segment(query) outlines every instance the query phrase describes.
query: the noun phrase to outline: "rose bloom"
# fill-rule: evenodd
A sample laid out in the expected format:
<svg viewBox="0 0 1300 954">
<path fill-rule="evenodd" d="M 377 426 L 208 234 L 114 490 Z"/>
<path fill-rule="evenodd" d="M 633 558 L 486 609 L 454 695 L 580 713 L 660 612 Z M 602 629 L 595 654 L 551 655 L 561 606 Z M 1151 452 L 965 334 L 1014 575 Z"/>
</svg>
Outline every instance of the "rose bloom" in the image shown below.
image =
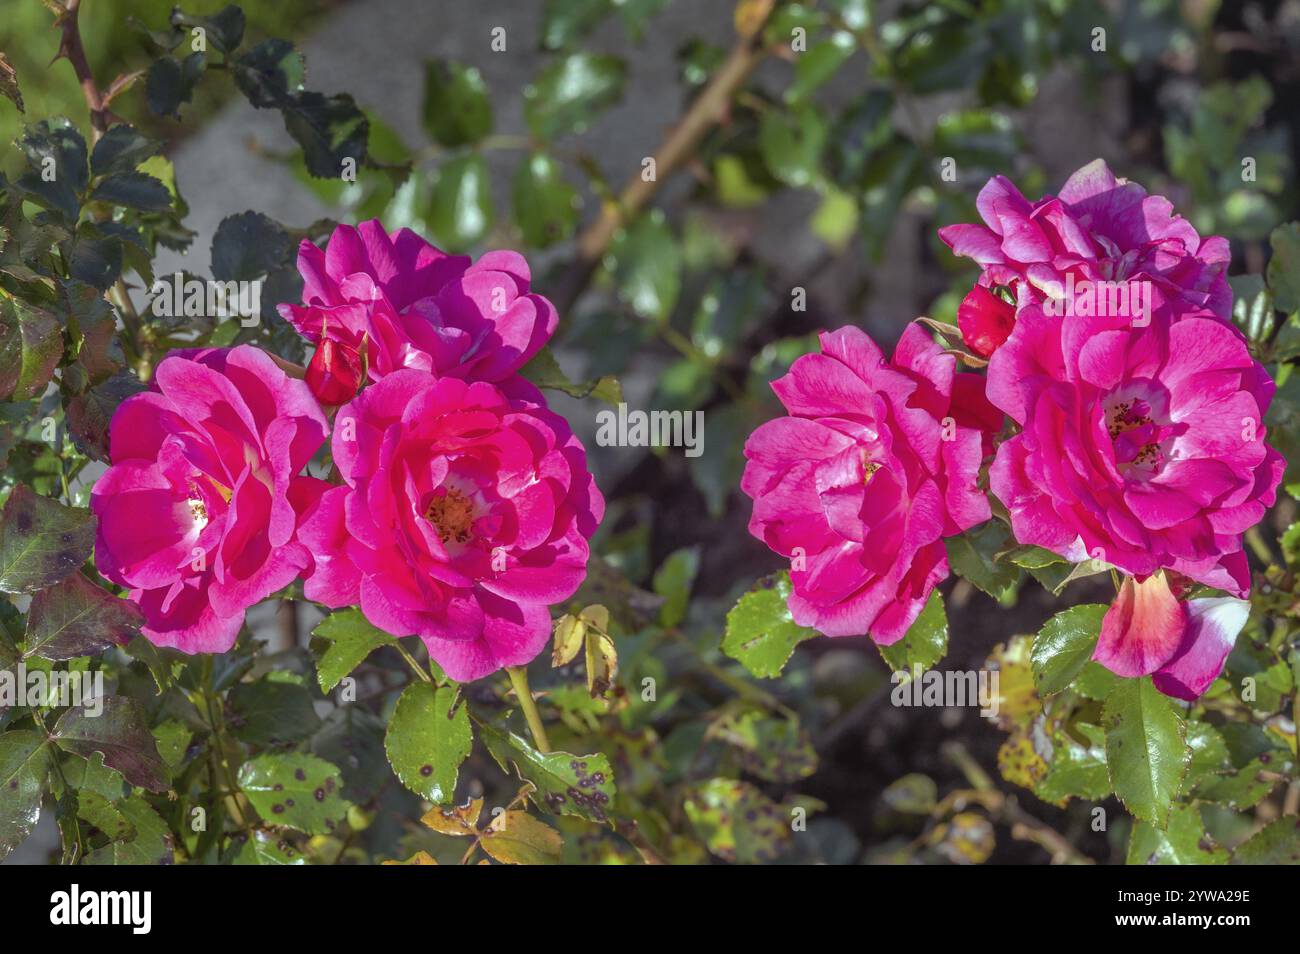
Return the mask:
<svg viewBox="0 0 1300 954">
<path fill-rule="evenodd" d="M 956 371 L 956 365 L 917 323 L 909 325 L 899 342 L 891 363 L 865 333 L 852 326 L 821 335 L 822 353 L 801 356 L 772 387 L 791 415 L 762 424 L 747 440 L 742 488 L 755 502 L 749 532 L 792 562 L 790 609 L 795 621 L 832 636 L 869 634 L 880 645 L 900 640 L 917 617 L 934 587 L 949 574 L 943 539 L 990 518 L 989 502 L 976 483 L 987 429 L 996 429 L 1002 417 L 983 400 L 981 379 Z"/>
<path fill-rule="evenodd" d="M 958 224 L 939 229 L 939 236 L 957 255 L 974 259 L 983 269 L 977 288 L 964 302 L 968 322 L 961 325 L 967 344 L 984 356 L 1004 340 L 1005 311 L 996 303 L 976 292 L 999 284 L 1011 288 L 1019 308 L 1066 295 L 1068 276 L 1076 283 L 1123 282 L 1139 278 L 1152 282 L 1173 314 L 1209 312 L 1226 321 L 1230 319 L 1232 296 L 1225 274 L 1231 256 L 1227 240 L 1218 236 L 1202 238 L 1188 221 L 1174 213 L 1172 204 L 1164 196 L 1150 195 L 1138 184 L 1116 177 L 1100 158 L 1073 173 L 1058 194 L 1031 202 L 1003 175 L 991 178 L 977 197 L 977 207 L 984 224 Z"/>
<path fill-rule="evenodd" d="M 338 411 L 332 441 L 334 461 L 346 485 L 327 489 L 304 521 L 299 537 L 315 554 L 315 564 L 304 585 L 307 597 L 333 608 L 357 603 L 372 624 L 396 636 L 418 635 L 447 674 L 458 681 L 474 680 L 506 666 L 527 664 L 546 644 L 551 634 L 550 605 L 569 599 L 585 577 L 589 539 L 603 515 L 604 502 L 587 467 L 584 449 L 562 418 L 547 410 L 537 390 L 518 379 L 505 388 L 402 368 L 387 375 Z"/>
<path fill-rule="evenodd" d="M 1218 676 L 1249 615 L 1250 602 L 1232 597 L 1202 598 L 1180 601 L 1163 570 L 1141 580 L 1126 576 L 1115 601 L 1103 619 L 1099 640 L 1092 658 L 1119 675 L 1129 677 L 1152 675 L 1154 684 L 1162 693 L 1191 702 L 1202 694 Z"/>
<path fill-rule="evenodd" d="M 491 251 L 472 264 L 470 257 L 447 255 L 407 228 L 389 235 L 377 219 L 353 227 L 342 224 L 335 229 L 323 250 L 305 239 L 300 246 L 297 266 L 304 280 L 303 305 L 281 304 L 278 311 L 313 344 L 327 339 L 341 345 L 344 353 L 364 355 L 372 382 L 402 367 L 473 380 L 500 381 L 508 379 L 544 346 L 554 332 L 558 317 L 548 299 L 530 292 L 530 270 L 523 256 L 511 251 Z"/>
<path fill-rule="evenodd" d="M 1119 315 L 1052 317 L 1033 305 L 1022 308 L 1011 336 L 989 361 L 987 396 L 1023 429 L 999 447 L 990 475 L 991 489 L 1008 509 L 1017 541 L 1040 546 L 1076 562 L 1096 557 L 1142 579 L 1165 567 L 1207 585 L 1244 597 L 1251 582 L 1241 537 L 1271 506 L 1285 464 L 1280 454 L 1266 444 L 1263 417 L 1276 387 L 1235 331 L 1208 311 L 1172 320 L 1161 306 L 1145 325 Z"/>
<path fill-rule="evenodd" d="M 187 653 L 227 651 L 236 641 L 247 608 L 289 584 L 311 563 L 307 549 L 293 539 L 298 515 L 291 500 L 307 478 L 297 476 L 329 432 L 322 412 L 303 382 L 289 377 L 266 353 L 246 344 L 235 348 L 172 353 L 158 365 L 151 390 L 128 398 L 118 408 L 110 424 L 110 466 L 92 488 L 91 507 L 97 518 L 96 566 L 107 579 L 129 589 L 129 598 L 140 606 L 146 621 L 143 632 L 155 645 L 173 647 Z"/>
</svg>

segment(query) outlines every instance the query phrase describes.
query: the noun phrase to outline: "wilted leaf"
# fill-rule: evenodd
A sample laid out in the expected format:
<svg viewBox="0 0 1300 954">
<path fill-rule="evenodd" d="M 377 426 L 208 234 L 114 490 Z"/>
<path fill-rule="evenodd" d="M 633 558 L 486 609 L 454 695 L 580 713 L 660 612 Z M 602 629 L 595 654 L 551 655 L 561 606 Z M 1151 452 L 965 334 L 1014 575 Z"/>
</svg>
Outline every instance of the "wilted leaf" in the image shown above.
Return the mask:
<svg viewBox="0 0 1300 954">
<path fill-rule="evenodd" d="M 512 810 L 497 815 L 483 835 L 479 843 L 483 850 L 495 860 L 509 864 L 542 865 L 559 863 L 563 845 L 560 833 L 524 811 Z"/>
<path fill-rule="evenodd" d="M 435 807 L 424 815 L 421 820 L 426 826 L 442 834 L 456 836 L 471 836 L 478 833 L 478 822 L 483 806 L 483 798 L 469 800 L 464 806 L 444 807 Z"/>
<path fill-rule="evenodd" d="M 29 609 L 25 641 L 25 654 L 52 660 L 63 660 L 100 653 L 113 646 L 124 645 L 139 633 L 144 618 L 135 604 L 112 595 L 89 580 L 79 571 L 54 586 L 35 593 Z"/>
<path fill-rule="evenodd" d="M 156 741 L 148 726 L 148 720 L 139 702 L 126 696 L 105 696 L 97 699 L 93 706 L 77 705 L 66 710 L 53 727 L 51 738 L 62 749 L 88 759 L 94 751 L 101 753 L 105 765 L 119 772 L 131 784 L 158 793 L 168 788 L 166 769 L 158 753 Z"/>
<path fill-rule="evenodd" d="M 71 574 L 89 558 L 94 540 L 95 518 L 87 511 L 67 507 L 52 499 L 38 495 L 22 483 L 13 487 L 0 519 L 0 591 L 11 593 L 29 593 L 53 585 Z"/>
</svg>

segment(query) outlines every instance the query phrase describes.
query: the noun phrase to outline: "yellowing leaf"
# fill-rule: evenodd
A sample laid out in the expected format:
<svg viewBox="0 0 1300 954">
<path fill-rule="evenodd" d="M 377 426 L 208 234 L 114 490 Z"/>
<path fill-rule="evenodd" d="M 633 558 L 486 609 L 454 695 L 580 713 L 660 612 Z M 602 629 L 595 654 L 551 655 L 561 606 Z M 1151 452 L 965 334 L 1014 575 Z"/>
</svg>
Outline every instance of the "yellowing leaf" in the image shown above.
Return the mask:
<svg viewBox="0 0 1300 954">
<path fill-rule="evenodd" d="M 559 863 L 562 854 L 563 842 L 559 832 L 531 816 L 526 811 L 506 811 L 497 816 L 481 837 L 480 845 L 487 854 L 495 860 L 507 864 L 546 865 Z"/>
<path fill-rule="evenodd" d="M 424 815 L 421 820 L 426 826 L 442 834 L 454 836 L 469 836 L 477 834 L 477 826 L 483 805 L 483 798 L 469 800 L 466 805 L 445 808 L 435 807 Z"/>
</svg>

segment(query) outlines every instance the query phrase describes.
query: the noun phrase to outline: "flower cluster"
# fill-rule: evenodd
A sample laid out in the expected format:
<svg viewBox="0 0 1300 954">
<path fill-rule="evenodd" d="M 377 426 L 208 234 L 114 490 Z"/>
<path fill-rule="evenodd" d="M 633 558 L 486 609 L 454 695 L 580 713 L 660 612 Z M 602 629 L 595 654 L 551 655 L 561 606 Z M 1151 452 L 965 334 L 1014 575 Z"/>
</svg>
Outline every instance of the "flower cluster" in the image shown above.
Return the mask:
<svg viewBox="0 0 1300 954">
<path fill-rule="evenodd" d="M 982 225 L 953 225 L 939 231 L 946 244 L 981 264 L 982 274 L 958 311 L 958 332 L 988 376 L 954 373 L 954 362 L 914 324 L 907 328 L 891 368 L 863 333 L 849 328 L 823 337 L 823 355 L 805 356 L 774 388 L 792 416 L 760 426 L 749 441 L 743 488 L 756 500 L 750 531 L 792 562 L 790 609 L 795 620 L 830 635 L 869 634 L 882 645 L 899 639 L 947 568 L 940 539 L 988 518 L 988 503 L 975 488 L 982 450 L 1009 417 L 1012 430 L 989 456 L 988 487 L 1004 509 L 1016 542 L 1044 548 L 1072 562 L 1098 561 L 1124 573 L 1123 584 L 1104 621 L 1094 658 L 1121 676 L 1152 676 L 1162 692 L 1193 700 L 1216 678 L 1248 614 L 1249 571 L 1242 538 L 1271 505 L 1286 462 L 1266 442 L 1263 422 L 1275 385 L 1232 325 L 1226 240 L 1202 237 L 1165 200 L 1113 175 L 1100 159 L 1073 174 L 1059 194 L 1031 203 L 1004 177 L 994 177 L 978 195 Z M 1177 593 L 1199 584 L 1229 595 L 1183 600 Z"/>
<path fill-rule="evenodd" d="M 302 577 L 306 596 L 332 608 L 356 604 L 373 625 L 395 636 L 419 635 L 448 675 L 463 682 L 533 659 L 552 632 L 549 606 L 573 595 L 585 576 L 589 539 L 603 515 L 603 500 L 587 468 L 585 451 L 564 420 L 550 411 L 539 391 L 516 374 L 556 329 L 556 312 L 547 300 L 531 292 L 528 265 L 516 252 L 492 252 L 477 260 L 446 255 L 407 229 L 392 235 L 374 221 L 336 229 L 323 250 L 304 240 L 299 253 L 305 304 L 280 306 L 281 314 L 318 347 L 309 367 L 294 372 L 253 346 L 171 353 L 158 365 L 151 389 L 122 403 L 111 423 L 111 465 L 93 489 L 98 566 L 107 578 L 127 589 L 144 614 L 148 639 L 189 653 L 226 651 L 236 642 L 247 608 Z M 308 476 L 305 467 L 328 438 L 332 452 L 332 480 Z"/>
</svg>

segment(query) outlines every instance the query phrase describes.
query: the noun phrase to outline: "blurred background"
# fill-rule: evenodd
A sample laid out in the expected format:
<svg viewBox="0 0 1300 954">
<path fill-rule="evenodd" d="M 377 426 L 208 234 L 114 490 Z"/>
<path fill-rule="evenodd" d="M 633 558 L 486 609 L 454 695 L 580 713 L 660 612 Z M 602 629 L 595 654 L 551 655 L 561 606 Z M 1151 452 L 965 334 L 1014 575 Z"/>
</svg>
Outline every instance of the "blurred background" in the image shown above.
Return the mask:
<svg viewBox="0 0 1300 954">
<path fill-rule="evenodd" d="M 773 4 L 763 0 L 282 0 L 246 4 L 249 38 L 291 37 L 304 55 L 309 89 L 351 93 L 370 122 L 370 160 L 352 183 L 310 177 L 276 110 L 256 110 L 227 82 L 202 82 L 176 120 L 151 114 L 138 91 L 113 103 L 115 112 L 172 143 L 168 153 L 195 235 L 189 251 L 161 256 L 156 270 L 208 273 L 211 242 L 223 217 L 250 208 L 298 230 L 320 221 L 381 217 L 390 229 L 408 225 L 448 250 L 522 249 L 530 258 L 536 287 L 562 310 L 556 357 L 572 381 L 617 376 L 630 407 L 705 411 L 704 454 L 594 446 L 596 401 L 557 401 L 587 445 L 610 511 L 595 550 L 647 589 L 672 555 L 692 571 L 695 597 L 681 628 L 714 653 L 722 616 L 741 592 L 780 561 L 746 533 L 749 503 L 737 490 L 745 436 L 778 410 L 766 386 L 826 328 L 855 323 L 887 348 L 918 314 L 950 322 L 975 273 L 936 239 L 938 225 L 977 220 L 973 198 L 991 173 L 1009 175 L 1030 198 L 1056 190 L 1073 170 L 1096 158 L 1170 200 L 1201 232 L 1231 239 L 1239 299 L 1249 303 L 1275 225 L 1298 217 L 1294 170 L 1300 127 L 1300 2 L 1000 0 L 905 3 L 850 0 Z M 974 829 L 933 845 L 916 845 L 909 811 L 980 772 L 993 774 L 1005 732 L 968 710 L 897 709 L 881 703 L 888 670 L 865 640 L 820 640 L 802 646 L 776 691 L 805 717 L 817 765 L 800 789 L 826 803 L 817 827 L 821 860 L 885 860 L 930 852 L 951 860 L 1044 861 L 1044 845 Z M 1110 584 L 1079 581 L 1054 598 L 1010 580 L 993 583 L 993 597 L 962 582 L 949 596 L 951 668 L 976 668 L 1011 635 L 1035 631 L 1057 606 L 1101 597 Z M 85 107 L 68 63 L 50 64 L 58 39 L 39 0 L 0 0 L 0 46 L 19 75 L 29 115 L 84 118 Z M 157 0 L 84 0 L 82 30 L 92 67 L 103 78 L 149 65 L 148 31 L 165 25 L 171 4 Z M 1090 832 L 1085 814 L 1051 806 L 1024 792 L 1019 809 L 1058 828 L 1083 856 L 1101 861 L 1123 858 L 1123 834 Z M 279 649 L 303 642 L 315 620 L 304 610 L 267 610 L 256 631 Z M 13 110 L 0 110 L 0 132 L 8 143 L 19 131 Z M 198 0 L 186 11 L 211 15 L 223 4 Z M 279 329 L 281 353 L 301 347 Z"/>
</svg>

